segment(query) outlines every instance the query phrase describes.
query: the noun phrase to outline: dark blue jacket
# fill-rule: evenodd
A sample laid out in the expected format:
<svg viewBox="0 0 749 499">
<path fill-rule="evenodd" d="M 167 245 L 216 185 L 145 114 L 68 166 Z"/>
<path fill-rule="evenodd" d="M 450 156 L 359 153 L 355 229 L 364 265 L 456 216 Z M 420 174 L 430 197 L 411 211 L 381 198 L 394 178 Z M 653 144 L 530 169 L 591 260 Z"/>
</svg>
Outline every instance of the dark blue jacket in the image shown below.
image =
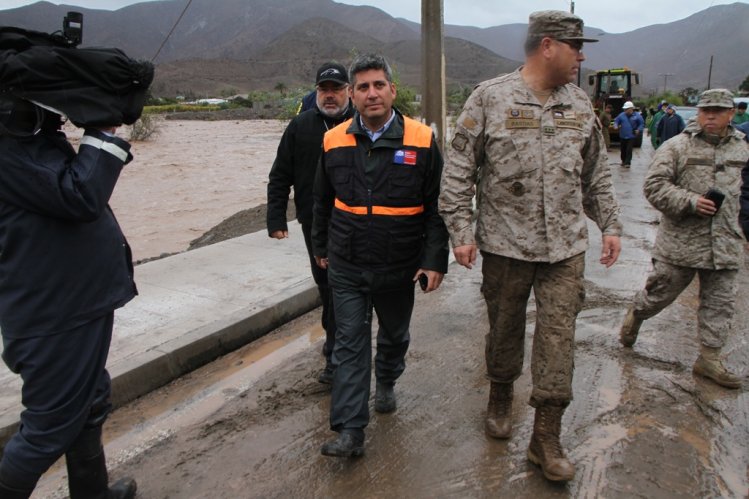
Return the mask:
<svg viewBox="0 0 749 499">
<path fill-rule="evenodd" d="M 122 168 L 131 158 L 128 142 L 95 130 L 86 130 L 77 153 L 61 132 L 42 132 L 27 139 L 0 134 L 0 327 L 5 338 L 31 338 L 59 333 L 84 324 L 125 304 L 136 295 L 130 249 L 108 203 Z"/>
<path fill-rule="evenodd" d="M 631 139 L 635 138 L 634 130 L 639 130 L 639 134 L 641 135 L 644 128 L 644 121 L 641 115 L 637 112 L 633 112 L 631 116 L 627 116 L 626 112 L 622 111 L 615 119 L 614 122 L 619 131 L 620 139 Z"/>
<path fill-rule="evenodd" d="M 681 133 L 685 127 L 685 123 L 681 116 L 675 113 L 672 115 L 665 114 L 657 124 L 657 133 L 658 143 L 661 144 L 673 137 Z"/>
</svg>

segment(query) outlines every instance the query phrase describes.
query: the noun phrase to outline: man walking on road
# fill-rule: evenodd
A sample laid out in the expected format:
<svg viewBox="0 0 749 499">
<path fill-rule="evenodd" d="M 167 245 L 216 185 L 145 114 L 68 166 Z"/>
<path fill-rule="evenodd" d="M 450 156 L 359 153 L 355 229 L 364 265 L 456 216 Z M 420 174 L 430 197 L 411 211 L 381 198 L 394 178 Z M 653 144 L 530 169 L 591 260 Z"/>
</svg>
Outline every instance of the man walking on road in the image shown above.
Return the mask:
<svg viewBox="0 0 749 499">
<path fill-rule="evenodd" d="M 443 175 L 440 211 L 447 224 L 457 262 L 470 269 L 476 261 L 477 248 L 482 251 L 483 294 L 487 304 L 490 330 L 486 337 L 486 364 L 491 385 L 486 420 L 486 433 L 493 438 L 509 438 L 511 431 L 513 383 L 521 374 L 523 365 L 526 311 L 530 290 L 535 292 L 537 311 L 531 365 L 533 384 L 530 403 L 536 409 L 534 427 L 528 452 L 529 460 L 541 466 L 545 476 L 552 481 L 569 481 L 576 471 L 559 444 L 562 416 L 572 397 L 575 322 L 584 300 L 583 276 L 587 241 L 586 215 L 596 222 L 603 234 L 603 249 L 600 262 L 609 267 L 619 258 L 621 226 L 601 128 L 587 95 L 574 85 L 579 65 L 583 60 L 582 43 L 596 41 L 584 37 L 582 19 L 562 11 L 544 11 L 531 14 L 525 48 L 526 64 L 514 73 L 481 83 L 470 96 L 457 122 Z M 478 181 L 478 216 L 475 238 L 472 229 L 472 198 Z"/>
<path fill-rule="evenodd" d="M 322 447 L 322 455 L 352 458 L 363 454 L 364 430 L 368 423 L 371 368 L 371 325 L 373 308 L 380 324 L 377 336 L 375 412 L 388 413 L 396 409 L 394 384 L 405 369 L 405 357 L 409 343 L 409 327 L 414 301 L 414 282 L 419 280 L 425 293 L 438 289 L 447 268 L 448 234 L 436 208 L 443 162 L 430 127 L 402 115 L 393 107 L 396 91 L 390 67 L 382 56 L 367 55 L 357 58 L 350 70 L 351 96 L 357 111 L 353 118 L 326 133 L 314 188 L 313 251 L 318 264 L 327 269 L 335 307 L 337 330 L 332 360 L 335 369 L 331 402 L 330 425 L 339 436 Z"/>
<path fill-rule="evenodd" d="M 664 144 L 655 154 L 644 183 L 645 197 L 662 214 L 653 254 L 653 269 L 643 290 L 638 293 L 628 310 L 620 334 L 620 342 L 627 347 L 633 347 L 643 321 L 654 316 L 674 301 L 698 274 L 700 282 L 700 300 L 698 312 L 698 328 L 701 344 L 700 354 L 693 367 L 693 372 L 727 388 L 739 388 L 741 379 L 727 370 L 721 361 L 721 350 L 731 330 L 737 290 L 736 277 L 744 257 L 743 244 L 738 218 L 741 171 L 749 157 L 749 146 L 730 124 L 734 106 L 731 92 L 722 88 L 703 91 L 698 104 L 697 122 L 691 122 L 683 133 Z"/>
<path fill-rule="evenodd" d="M 628 168 L 631 166 L 632 156 L 635 140 L 642 134 L 644 127 L 644 122 L 640 114 L 635 112 L 634 105 L 631 101 L 626 101 L 622 108 L 624 110 L 614 119 L 614 128 L 619 130 L 621 166 Z"/>
<path fill-rule="evenodd" d="M 321 66 L 316 73 L 316 105 L 292 119 L 285 131 L 279 144 L 276 158 L 270 172 L 267 190 L 267 225 L 269 236 L 276 239 L 288 238 L 286 214 L 290 191 L 293 185 L 297 220 L 300 222 L 310 260 L 312 275 L 319 291 L 322 303 L 322 325 L 326 333 L 326 339 L 323 348 L 326 364 L 318 379 L 321 383 L 332 384 L 333 370 L 330 360 L 333 349 L 336 327 L 335 317 L 328 282 L 327 271 L 319 267 L 314 260 L 311 243 L 311 234 L 313 202 L 313 182 L 321 150 L 324 133 L 352 116 L 353 112 L 348 95 L 348 76 L 345 68 L 338 63 L 330 62 Z"/>
</svg>

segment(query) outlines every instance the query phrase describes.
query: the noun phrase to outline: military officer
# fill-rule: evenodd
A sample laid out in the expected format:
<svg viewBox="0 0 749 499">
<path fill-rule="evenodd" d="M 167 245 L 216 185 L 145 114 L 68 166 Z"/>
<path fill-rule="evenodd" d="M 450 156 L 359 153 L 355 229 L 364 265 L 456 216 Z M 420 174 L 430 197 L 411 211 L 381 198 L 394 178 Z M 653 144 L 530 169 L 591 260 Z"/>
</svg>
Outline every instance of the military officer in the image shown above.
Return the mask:
<svg viewBox="0 0 749 499">
<path fill-rule="evenodd" d="M 620 224 L 601 126 L 586 94 L 572 83 L 584 58 L 582 43 L 596 41 L 584 37 L 582 19 L 562 11 L 544 11 L 531 14 L 525 46 L 526 58 L 524 66 L 510 74 L 480 83 L 466 102 L 447 153 L 439 204 L 450 234 L 456 260 L 470 270 L 481 250 L 483 279 L 482 290 L 488 309 L 490 331 L 486 338 L 486 364 L 491 384 L 485 431 L 494 438 L 509 438 L 511 430 L 511 408 L 514 381 L 520 376 L 523 364 L 526 308 L 531 289 L 535 293 L 537 312 L 531 365 L 533 382 L 530 404 L 536 408 L 534 428 L 528 452 L 529 460 L 541 466 L 545 476 L 552 481 L 572 480 L 575 470 L 561 448 L 559 438 L 562 415 L 572 398 L 572 380 L 575 322 L 584 300 L 583 273 L 588 238 L 585 214 L 597 223 L 603 235 L 603 250 L 600 261 L 608 267 L 616 263 L 620 250 Z M 475 183 L 478 191 L 478 217 L 475 235 L 472 229 L 472 200 Z"/>
<path fill-rule="evenodd" d="M 698 103 L 697 120 L 689 123 L 684 132 L 664 143 L 654 156 L 644 183 L 644 192 L 649 202 L 661 212 L 661 221 L 653 253 L 653 269 L 643 290 L 638 293 L 628 311 L 620 333 L 620 342 L 627 347 L 633 347 L 643 321 L 654 316 L 674 301 L 697 274 L 700 281 L 700 300 L 698 312 L 698 328 L 701 344 L 701 351 L 693 367 L 693 372 L 727 388 L 739 388 L 741 379 L 726 369 L 721 360 L 721 350 L 730 331 L 735 308 L 736 277 L 744 256 L 742 232 L 739 225 L 739 197 L 742 185 L 741 172 L 749 156 L 749 146 L 731 124 L 734 104 L 731 92 L 724 89 L 712 89 L 703 92 Z"/>
</svg>

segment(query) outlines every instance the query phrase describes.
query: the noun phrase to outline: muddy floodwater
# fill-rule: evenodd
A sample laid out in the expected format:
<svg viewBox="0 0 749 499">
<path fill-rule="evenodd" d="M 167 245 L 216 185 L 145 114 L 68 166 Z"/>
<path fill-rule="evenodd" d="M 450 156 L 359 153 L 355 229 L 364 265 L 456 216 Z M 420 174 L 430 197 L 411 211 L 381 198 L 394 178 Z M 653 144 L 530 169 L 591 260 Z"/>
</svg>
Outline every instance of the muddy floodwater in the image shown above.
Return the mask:
<svg viewBox="0 0 749 499">
<path fill-rule="evenodd" d="M 135 260 L 156 257 L 164 253 L 174 253 L 186 250 L 190 242 L 230 216 L 242 210 L 265 203 L 268 174 L 274 159 L 280 138 L 288 122 L 279 120 L 205 121 L 156 119 L 156 134 L 148 140 L 131 143 L 134 160 L 124 168 L 110 203 L 132 247 Z M 66 130 L 73 142 L 83 133 L 70 126 Z M 117 132 L 123 138 L 129 138 L 129 128 L 124 127 Z"/>
<path fill-rule="evenodd" d="M 645 323 L 634 349 L 625 349 L 618 343 L 618 330 L 631 297 L 645 283 L 658 217 L 641 195 L 642 180 L 652 151 L 647 146 L 636 154 L 631 170 L 618 168 L 618 150 L 610 151 L 614 180 L 622 206 L 625 231 L 621 260 L 608 271 L 599 264 L 600 234 L 592 225 L 586 272 L 586 304 L 578 320 L 573 400 L 563 418 L 562 443 L 578 470 L 574 480 L 565 485 L 551 485 L 525 457 L 532 429 L 533 409 L 527 404 L 531 385 L 528 361 L 535 319 L 533 300 L 529 305 L 525 372 L 516 382 L 512 437 L 504 442 L 487 438 L 482 430 L 489 383 L 485 377 L 484 336 L 487 330 L 486 311 L 480 292 L 480 266 L 471 271 L 452 265 L 440 291 L 417 295 L 406 371 L 397 384 L 398 411 L 384 415 L 371 412 L 364 457 L 350 461 L 320 456 L 320 445 L 333 436 L 328 427 L 329 393 L 314 380 L 322 364 L 319 310 L 308 313 L 257 342 L 212 363 L 115 412 L 105 428 L 112 477 L 136 476 L 141 498 L 540 498 L 602 498 L 746 497 L 749 492 L 749 381 L 740 390 L 724 390 L 690 372 L 699 348 L 696 327 L 697 288 L 693 285 L 671 307 Z M 727 347 L 729 367 L 746 376 L 749 371 L 749 275 L 742 269 L 735 332 Z M 201 186 L 177 196 L 183 201 L 202 195 L 204 176 L 192 172 L 206 163 L 197 160 L 188 167 L 173 161 L 168 171 L 183 173 L 184 186 Z M 59 466 L 44 478 L 36 497 L 64 497 L 64 473 Z M 144 162 L 131 170 L 152 181 L 177 175 L 151 171 Z M 125 195 L 139 196 L 139 188 L 124 183 L 115 204 Z M 220 214 L 196 201 L 194 209 Z M 237 133 L 249 126 L 241 123 L 229 125 Z M 243 191 L 239 186 L 222 185 L 220 189 Z M 269 136 L 279 124 L 266 122 Z M 204 136 L 195 151 L 209 147 Z M 143 203 L 156 203 L 159 196 L 145 197 Z M 229 143 L 228 155 L 241 154 Z"/>
</svg>

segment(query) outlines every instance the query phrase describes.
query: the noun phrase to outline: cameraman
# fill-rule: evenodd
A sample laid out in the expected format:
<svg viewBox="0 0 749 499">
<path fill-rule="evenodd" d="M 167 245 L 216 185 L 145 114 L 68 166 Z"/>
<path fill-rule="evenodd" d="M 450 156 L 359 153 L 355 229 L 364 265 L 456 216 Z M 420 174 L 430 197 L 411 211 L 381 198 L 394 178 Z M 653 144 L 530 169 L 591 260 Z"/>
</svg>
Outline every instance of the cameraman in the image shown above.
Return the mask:
<svg viewBox="0 0 749 499">
<path fill-rule="evenodd" d="M 101 439 L 102 425 L 111 409 L 109 374 L 105 368 L 113 327 L 113 312 L 136 296 L 130 249 L 108 203 L 123 166 L 132 159 L 128 142 L 114 136 L 114 127 L 86 128 L 77 153 L 61 131 L 61 115 L 24 100 L 5 98 L 0 131 L 0 323 L 4 350 L 2 356 L 8 367 L 23 378 L 22 397 L 24 406 L 19 429 L 6 444 L 0 466 L 0 498 L 29 498 L 40 476 L 64 454 L 66 459 L 71 498 L 133 498 L 136 490 L 134 479 L 122 479 L 110 489 Z"/>
</svg>

